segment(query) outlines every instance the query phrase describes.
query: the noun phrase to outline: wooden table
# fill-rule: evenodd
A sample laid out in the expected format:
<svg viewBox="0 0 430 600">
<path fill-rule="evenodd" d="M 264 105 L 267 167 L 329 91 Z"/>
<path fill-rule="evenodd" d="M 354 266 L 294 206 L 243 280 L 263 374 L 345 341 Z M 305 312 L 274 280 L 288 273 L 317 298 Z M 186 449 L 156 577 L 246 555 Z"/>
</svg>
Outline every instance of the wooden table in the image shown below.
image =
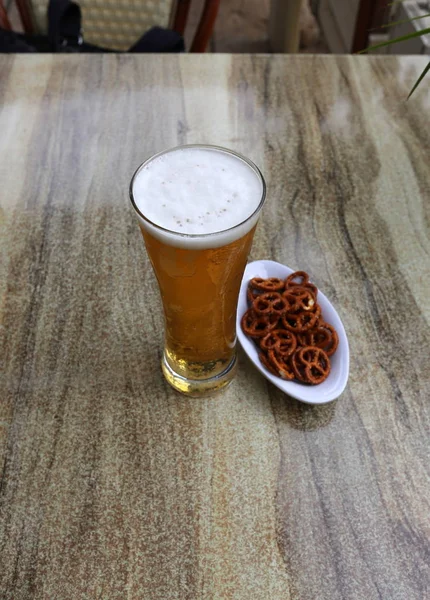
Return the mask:
<svg viewBox="0 0 430 600">
<path fill-rule="evenodd" d="M 427 600 L 430 596 L 429 556 L 430 516 L 429 297 L 430 143 L 428 82 L 406 104 L 405 97 L 426 58 L 186 55 L 178 56 L 25 56 L 0 58 L 1 322 L 3 360 L 0 453 L 1 468 L 0 597 L 6 599 L 289 600 Z M 317 408 L 299 404 L 267 383 L 241 353 L 238 378 L 224 394 L 208 400 L 187 400 L 171 390 L 161 377 L 162 315 L 155 281 L 128 198 L 128 184 L 135 167 L 150 154 L 172 145 L 197 142 L 220 144 L 244 153 L 260 165 L 268 181 L 268 199 L 250 258 L 270 258 L 307 271 L 337 307 L 349 336 L 351 356 L 350 383 L 339 401 Z"/>
</svg>

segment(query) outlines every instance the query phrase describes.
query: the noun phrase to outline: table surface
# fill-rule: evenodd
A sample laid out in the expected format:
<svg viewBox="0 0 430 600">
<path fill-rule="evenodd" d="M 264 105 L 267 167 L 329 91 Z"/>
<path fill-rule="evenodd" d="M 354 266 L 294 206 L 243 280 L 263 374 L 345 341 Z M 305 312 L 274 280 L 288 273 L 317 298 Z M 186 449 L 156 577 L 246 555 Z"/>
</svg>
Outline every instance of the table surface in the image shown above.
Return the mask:
<svg viewBox="0 0 430 600">
<path fill-rule="evenodd" d="M 0 56 L 1 319 L 3 371 L 0 410 L 0 597 L 7 599 L 91 599 L 416 600 L 430 599 L 430 462 L 429 349 L 430 91 L 426 81 L 407 104 L 404 99 L 427 58 L 291 56 L 172 55 L 168 56 Z M 337 308 L 349 336 L 351 359 L 349 385 L 337 402 L 313 408 L 283 395 L 257 372 L 241 352 L 237 379 L 223 395 L 200 401 L 179 396 L 166 385 L 159 369 L 163 324 L 156 284 L 128 198 L 128 182 L 138 163 L 156 151 L 181 143 L 215 143 L 241 151 L 260 165 L 268 182 L 268 199 L 250 258 L 270 258 L 308 272 Z"/>
</svg>

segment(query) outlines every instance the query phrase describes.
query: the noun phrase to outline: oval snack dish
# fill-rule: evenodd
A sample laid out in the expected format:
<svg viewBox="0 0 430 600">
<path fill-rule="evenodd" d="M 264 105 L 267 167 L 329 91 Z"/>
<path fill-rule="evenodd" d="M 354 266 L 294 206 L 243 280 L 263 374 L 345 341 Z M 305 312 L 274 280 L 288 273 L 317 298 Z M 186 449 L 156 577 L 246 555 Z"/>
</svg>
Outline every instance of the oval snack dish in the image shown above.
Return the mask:
<svg viewBox="0 0 430 600">
<path fill-rule="evenodd" d="M 338 333 L 339 341 L 338 349 L 331 358 L 331 371 L 327 379 L 321 384 L 312 386 L 293 381 L 288 381 L 273 375 L 263 366 L 258 357 L 257 345 L 245 335 L 241 328 L 241 318 L 248 308 L 247 299 L 247 287 L 250 280 L 254 277 L 268 278 L 273 277 L 284 279 L 295 271 L 285 265 L 269 260 L 253 261 L 247 265 L 241 285 L 239 297 L 236 323 L 237 335 L 241 345 L 251 360 L 260 372 L 279 389 L 298 400 L 313 405 L 323 404 L 333 401 L 341 395 L 346 386 L 349 373 L 349 347 L 347 337 L 341 319 L 330 302 L 322 292 L 318 289 L 318 301 L 321 307 L 323 317 L 328 323 L 332 324 Z"/>
</svg>

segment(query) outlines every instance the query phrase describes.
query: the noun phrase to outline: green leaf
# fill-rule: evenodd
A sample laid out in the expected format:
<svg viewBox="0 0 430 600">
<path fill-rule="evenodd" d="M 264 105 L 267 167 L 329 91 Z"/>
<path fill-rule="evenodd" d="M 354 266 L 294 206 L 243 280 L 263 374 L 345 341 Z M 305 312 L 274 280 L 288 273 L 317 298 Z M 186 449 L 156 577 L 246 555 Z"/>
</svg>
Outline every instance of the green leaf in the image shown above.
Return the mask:
<svg viewBox="0 0 430 600">
<path fill-rule="evenodd" d="M 410 98 L 422 80 L 430 69 L 430 62 L 429 62 L 421 74 L 418 79 L 415 83 L 407 98 L 408 99 Z"/>
<path fill-rule="evenodd" d="M 413 38 L 420 37 L 429 33 L 430 33 L 430 28 L 425 28 L 424 30 L 418 31 L 402 36 L 383 42 L 376 44 L 365 49 L 359 52 L 359 54 L 377 49 L 379 48 L 388 46 L 399 42 L 406 41 Z"/>
<path fill-rule="evenodd" d="M 430 28 L 426 28 L 421 30 L 383 42 L 379 43 L 359 52 L 359 54 L 395 44 L 404 41 L 416 38 L 430 33 Z M 410 19 L 393 22 L 382 26 L 382 27 L 387 28 L 407 23 L 430 16 L 430 12 Z M 410 92 L 407 98 L 408 100 L 410 98 L 430 69 L 430 61 L 423 70 Z M 398 0 L 386 5 L 389 6 L 394 6 L 402 4 L 403 0 Z"/>
<path fill-rule="evenodd" d="M 410 22 L 428 17 L 430 17 L 430 13 L 427 13 L 422 15 L 414 17 L 410 19 L 401 20 L 382 25 L 380 27 L 373 30 L 372 31 L 378 30 L 380 29 L 393 27 L 398 25 L 410 23 Z"/>
</svg>

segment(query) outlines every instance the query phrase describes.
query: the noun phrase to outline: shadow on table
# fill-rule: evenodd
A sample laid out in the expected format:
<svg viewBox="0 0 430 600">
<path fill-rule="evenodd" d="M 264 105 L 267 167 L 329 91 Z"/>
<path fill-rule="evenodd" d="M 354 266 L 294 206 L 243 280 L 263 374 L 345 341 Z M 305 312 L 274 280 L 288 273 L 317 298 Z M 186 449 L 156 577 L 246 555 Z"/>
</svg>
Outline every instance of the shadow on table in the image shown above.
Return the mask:
<svg viewBox="0 0 430 600">
<path fill-rule="evenodd" d="M 306 431 L 311 431 L 325 427 L 330 424 L 335 414 L 337 404 L 337 400 L 327 404 L 315 406 L 303 403 L 285 394 L 270 384 L 269 393 L 273 410 L 277 419 L 278 420 L 287 424 L 295 429 Z"/>
</svg>

